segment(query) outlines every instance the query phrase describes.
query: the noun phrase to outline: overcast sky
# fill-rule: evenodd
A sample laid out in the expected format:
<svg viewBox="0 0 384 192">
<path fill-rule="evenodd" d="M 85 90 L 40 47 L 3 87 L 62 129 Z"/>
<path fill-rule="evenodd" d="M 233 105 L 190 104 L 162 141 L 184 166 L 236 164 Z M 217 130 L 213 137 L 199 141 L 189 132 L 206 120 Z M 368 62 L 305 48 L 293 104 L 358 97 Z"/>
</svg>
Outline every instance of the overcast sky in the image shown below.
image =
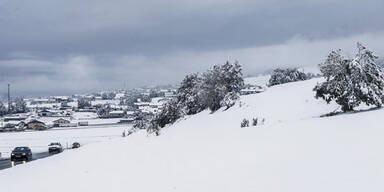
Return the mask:
<svg viewBox="0 0 384 192">
<path fill-rule="evenodd" d="M 0 0 L 0 95 L 6 94 L 6 84 L 11 83 L 14 94 L 27 95 L 58 95 L 124 88 L 130 88 L 145 85 L 178 83 L 187 73 L 203 71 L 215 64 L 238 60 L 243 66 L 245 74 L 257 74 L 278 66 L 304 66 L 315 65 L 323 61 L 330 50 L 340 48 L 344 49 L 346 55 L 353 55 L 356 42 L 360 41 L 379 55 L 384 55 L 384 0 L 228 0 L 101 0 L 67 0 L 63 1 L 43 0 Z"/>
</svg>

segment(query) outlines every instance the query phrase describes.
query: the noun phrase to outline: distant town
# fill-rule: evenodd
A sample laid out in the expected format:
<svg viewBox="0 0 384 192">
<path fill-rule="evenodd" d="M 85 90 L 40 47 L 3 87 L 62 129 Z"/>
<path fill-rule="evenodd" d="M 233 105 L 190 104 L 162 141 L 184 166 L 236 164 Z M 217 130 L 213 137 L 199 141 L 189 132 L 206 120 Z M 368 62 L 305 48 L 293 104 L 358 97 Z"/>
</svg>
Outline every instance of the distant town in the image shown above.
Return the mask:
<svg viewBox="0 0 384 192">
<path fill-rule="evenodd" d="M 10 102 L 1 103 L 1 107 L 0 112 L 2 116 L 0 120 L 0 132 L 21 131 L 27 131 L 46 130 L 54 128 L 67 128 L 85 126 L 97 126 L 132 123 L 139 120 L 149 119 L 169 100 L 175 97 L 176 87 L 172 86 L 157 86 L 155 87 L 149 87 L 137 88 L 127 91 L 123 90 L 106 92 L 101 92 L 83 95 L 76 94 L 69 96 L 56 96 L 29 98 L 13 97 L 9 96 Z"/>
</svg>

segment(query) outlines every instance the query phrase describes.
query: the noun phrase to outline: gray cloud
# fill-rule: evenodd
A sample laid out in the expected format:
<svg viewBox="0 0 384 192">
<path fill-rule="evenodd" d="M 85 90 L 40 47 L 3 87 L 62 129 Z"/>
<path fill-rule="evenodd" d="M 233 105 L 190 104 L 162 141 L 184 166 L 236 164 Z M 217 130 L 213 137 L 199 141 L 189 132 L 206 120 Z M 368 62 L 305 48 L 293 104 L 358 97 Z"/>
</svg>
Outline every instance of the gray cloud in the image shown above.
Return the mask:
<svg viewBox="0 0 384 192">
<path fill-rule="evenodd" d="M 16 92 L 22 94 L 63 94 L 107 89 L 120 88 L 125 84 L 130 88 L 137 85 L 173 83 L 189 72 L 201 71 L 214 64 L 221 63 L 228 59 L 241 61 L 248 73 L 261 72 L 280 65 L 300 65 L 313 64 L 321 60 L 329 49 L 349 46 L 353 48 L 355 41 L 366 41 L 380 52 L 380 47 L 373 38 L 382 38 L 384 10 L 384 2 L 380 0 L 360 1 L 343 0 L 339 1 L 300 1 L 266 0 L 262 1 L 244 0 L 206 0 L 184 1 L 180 0 L 114 1 L 91 0 L 81 1 L 69 0 L 60 2 L 45 0 L 34 1 L 20 0 L 2 0 L 0 4 L 0 86 L 5 89 L 4 84 L 11 82 Z"/>
</svg>

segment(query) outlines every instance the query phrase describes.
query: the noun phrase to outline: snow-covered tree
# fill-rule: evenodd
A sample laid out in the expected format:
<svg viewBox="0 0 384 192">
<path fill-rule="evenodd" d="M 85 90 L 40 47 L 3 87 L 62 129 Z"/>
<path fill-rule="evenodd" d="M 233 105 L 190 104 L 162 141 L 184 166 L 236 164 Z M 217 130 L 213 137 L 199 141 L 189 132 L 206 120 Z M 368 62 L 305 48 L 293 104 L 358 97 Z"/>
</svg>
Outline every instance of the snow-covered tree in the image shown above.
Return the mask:
<svg viewBox="0 0 384 192">
<path fill-rule="evenodd" d="M 242 76 L 242 69 L 238 62 L 232 63 L 227 62 L 223 65 L 216 65 L 210 70 L 203 74 L 203 82 L 201 87 L 202 91 L 202 98 L 205 106 L 206 106 L 213 112 L 217 110 L 222 107 L 221 102 L 228 93 L 232 92 L 235 94 L 239 93 L 243 86 L 244 86 L 244 82 Z"/>
<path fill-rule="evenodd" d="M 346 59 L 341 55 L 340 50 L 334 51 L 331 52 L 324 63 L 320 64 L 320 70 L 327 81 L 317 85 L 314 89 L 316 92 L 316 98 L 322 98 L 328 103 L 334 100 L 337 104 L 341 105 L 343 111 L 351 111 L 355 107 L 359 106 L 362 102 L 368 105 L 374 105 L 380 108 L 383 104 L 384 76 L 382 68 L 376 64 L 377 56 L 361 44 L 357 43 L 358 51 L 354 59 Z"/>
<path fill-rule="evenodd" d="M 90 107 L 91 106 L 91 102 L 84 98 L 79 98 L 78 101 L 78 107 L 79 109 L 83 109 L 87 107 Z"/>
<path fill-rule="evenodd" d="M 178 106 L 176 101 L 172 100 L 170 101 L 164 105 L 163 109 L 154 117 L 151 122 L 161 128 L 163 128 L 165 125 L 174 123 L 177 120 L 182 116 L 180 110 L 179 106 Z"/>
<path fill-rule="evenodd" d="M 269 81 L 268 86 L 272 86 L 286 83 L 298 81 L 301 81 L 309 79 L 309 77 L 304 73 L 295 68 L 291 69 L 292 68 L 282 69 L 278 68 L 273 71 L 273 73 L 270 78 Z"/>
<path fill-rule="evenodd" d="M 24 113 L 28 111 L 26 103 L 22 97 L 15 97 L 13 100 L 11 108 L 13 114 L 14 113 Z"/>
<path fill-rule="evenodd" d="M 3 116 L 7 114 L 7 110 L 3 103 L 3 102 L 0 101 L 0 116 Z"/>
<path fill-rule="evenodd" d="M 181 109 L 183 114 L 189 115 L 198 113 L 205 109 L 206 107 L 202 101 L 200 89 L 201 89 L 202 79 L 198 74 L 190 74 L 185 77 L 181 83 L 181 84 L 177 91 L 177 101 L 180 106 Z"/>
<path fill-rule="evenodd" d="M 102 105 L 98 108 L 97 113 L 100 118 L 103 118 L 108 117 L 110 111 L 112 110 L 109 104 L 106 104 Z"/>
</svg>

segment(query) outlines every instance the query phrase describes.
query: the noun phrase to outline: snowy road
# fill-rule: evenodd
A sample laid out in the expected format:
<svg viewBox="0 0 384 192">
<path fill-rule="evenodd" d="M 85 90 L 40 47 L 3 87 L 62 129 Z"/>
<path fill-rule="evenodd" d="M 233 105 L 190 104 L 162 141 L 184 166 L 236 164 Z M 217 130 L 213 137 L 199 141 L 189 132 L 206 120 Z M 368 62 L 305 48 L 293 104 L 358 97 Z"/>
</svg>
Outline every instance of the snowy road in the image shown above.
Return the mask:
<svg viewBox="0 0 384 192">
<path fill-rule="evenodd" d="M 7 168 L 11 168 L 11 162 L 9 158 L 8 159 L 4 159 L 0 160 L 0 170 L 7 169 Z M 41 153 L 37 153 L 33 154 L 33 161 L 36 160 L 44 158 L 51 156 L 48 152 L 39 152 Z"/>
</svg>

